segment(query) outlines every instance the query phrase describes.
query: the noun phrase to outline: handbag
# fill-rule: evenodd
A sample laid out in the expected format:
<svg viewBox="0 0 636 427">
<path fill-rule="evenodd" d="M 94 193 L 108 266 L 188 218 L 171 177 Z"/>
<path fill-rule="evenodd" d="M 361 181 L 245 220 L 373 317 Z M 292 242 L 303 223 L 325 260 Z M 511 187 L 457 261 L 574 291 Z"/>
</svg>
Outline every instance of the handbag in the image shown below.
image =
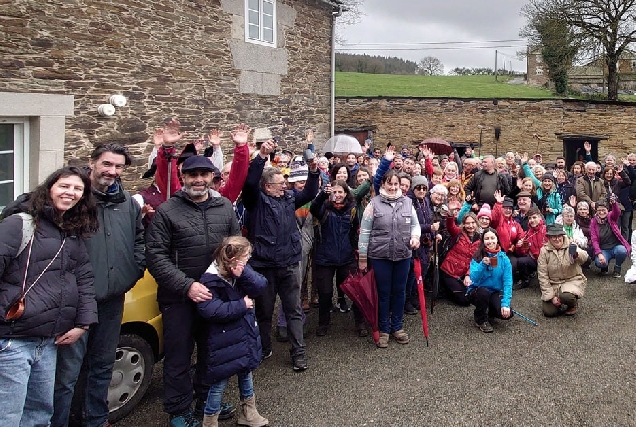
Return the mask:
<svg viewBox="0 0 636 427">
<path fill-rule="evenodd" d="M 25 291 L 28 270 L 34 237 L 33 233 L 28 245 L 29 249 L 22 286 L 21 297 L 10 306 L 4 319 L 12 321 L 19 319 L 23 314 L 26 308 L 26 302 L 25 298 L 27 294 L 39 280 L 52 264 L 60 253 L 65 243 L 66 238 L 64 238 L 58 251 L 48 264 L 29 287 Z"/>
</svg>

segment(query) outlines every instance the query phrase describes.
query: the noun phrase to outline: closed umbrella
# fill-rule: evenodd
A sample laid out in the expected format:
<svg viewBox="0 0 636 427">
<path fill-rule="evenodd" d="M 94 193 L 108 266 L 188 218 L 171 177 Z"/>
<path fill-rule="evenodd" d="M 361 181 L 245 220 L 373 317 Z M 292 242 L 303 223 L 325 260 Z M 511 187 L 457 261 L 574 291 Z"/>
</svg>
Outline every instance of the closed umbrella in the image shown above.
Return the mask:
<svg viewBox="0 0 636 427">
<path fill-rule="evenodd" d="M 365 319 L 372 329 L 374 342 L 379 343 L 378 312 L 378 299 L 374 271 L 370 269 L 364 274 L 360 271 L 350 274 L 340 286 L 343 292 L 357 305 Z"/>
<path fill-rule="evenodd" d="M 352 136 L 344 134 L 338 134 L 330 138 L 325 144 L 323 148 L 323 153 L 330 152 L 336 155 L 345 155 L 349 153 L 359 154 L 363 154 L 362 148 L 358 140 Z"/>
<path fill-rule="evenodd" d="M 422 272 L 421 263 L 419 257 L 414 257 L 414 273 L 416 278 L 417 284 L 418 293 L 420 305 L 420 310 L 422 322 L 423 332 L 426 339 L 427 348 L 429 344 L 428 337 L 429 339 L 429 329 L 427 316 L 426 309 L 426 300 L 424 290 Z"/>
</svg>

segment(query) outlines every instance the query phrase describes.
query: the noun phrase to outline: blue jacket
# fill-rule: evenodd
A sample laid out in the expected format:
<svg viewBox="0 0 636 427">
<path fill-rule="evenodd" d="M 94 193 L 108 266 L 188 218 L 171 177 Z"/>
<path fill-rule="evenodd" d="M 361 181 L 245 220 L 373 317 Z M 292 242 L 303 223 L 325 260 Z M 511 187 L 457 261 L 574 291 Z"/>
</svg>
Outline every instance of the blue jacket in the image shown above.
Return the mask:
<svg viewBox="0 0 636 427">
<path fill-rule="evenodd" d="M 557 184 L 555 183 L 551 192 L 546 197 L 546 208 L 551 208 L 553 212 L 542 212 L 544 215 L 546 225 L 554 224 L 557 216 L 562 212 L 562 205 L 561 196 L 557 188 Z M 540 200 L 544 198 L 544 191 L 541 185 L 541 181 L 537 179 L 527 163 L 524 163 L 523 170 L 526 176 L 531 178 L 537 187 L 537 199 Z"/>
<path fill-rule="evenodd" d="M 472 259 L 470 266 L 470 278 L 472 283 L 467 289 L 467 294 L 472 290 L 478 287 L 485 287 L 492 292 L 503 292 L 501 307 L 510 307 L 512 295 L 512 282 L 513 282 L 511 262 L 505 253 L 501 251 L 497 253 L 498 263 L 497 267 L 486 266 L 482 261 L 478 262 Z"/>
<path fill-rule="evenodd" d="M 262 356 L 260 334 L 255 315 L 254 309 L 248 309 L 243 299 L 246 295 L 252 298 L 260 296 L 267 286 L 267 280 L 247 264 L 240 278 L 235 278 L 232 284 L 219 275 L 217 266 L 214 261 L 202 276 L 200 281 L 209 289 L 213 296 L 211 300 L 196 304 L 200 315 L 207 320 L 208 327 L 206 372 L 204 380 L 205 384 L 212 384 L 228 378 L 240 372 L 251 372 L 259 366 Z"/>
<path fill-rule="evenodd" d="M 359 227 L 358 217 L 354 212 L 353 216 L 351 211 L 357 207 L 355 201 L 351 201 L 341 209 L 335 209 L 327 199 L 327 193 L 320 193 L 311 204 L 310 212 L 318 223 L 315 230 L 315 239 L 314 264 L 322 266 L 341 266 L 350 264 L 355 262 L 354 252 L 357 248 L 357 235 Z"/>
<path fill-rule="evenodd" d="M 255 268 L 286 267 L 300 262 L 302 255 L 301 237 L 296 220 L 295 210 L 312 201 L 318 191 L 319 172 L 309 172 L 306 185 L 303 191 L 295 193 L 288 189 L 282 197 L 271 197 L 258 187 L 266 160 L 258 156 L 250 164 L 247 177 L 243 189 L 242 199 L 245 209 L 249 212 L 248 231 L 248 238 L 254 247 L 250 264 Z"/>
</svg>

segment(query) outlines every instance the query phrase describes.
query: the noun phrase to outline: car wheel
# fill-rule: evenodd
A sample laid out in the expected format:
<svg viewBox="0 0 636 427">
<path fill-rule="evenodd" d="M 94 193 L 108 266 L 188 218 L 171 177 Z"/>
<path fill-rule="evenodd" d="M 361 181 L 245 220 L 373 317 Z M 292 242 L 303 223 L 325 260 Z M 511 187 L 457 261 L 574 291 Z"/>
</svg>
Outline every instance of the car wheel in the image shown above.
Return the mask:
<svg viewBox="0 0 636 427">
<path fill-rule="evenodd" d="M 150 344 L 140 336 L 131 334 L 120 335 L 120 340 L 116 352 L 116 357 L 108 392 L 109 420 L 114 422 L 124 417 L 130 413 L 143 397 L 147 390 L 152 379 L 152 370 L 154 363 L 154 355 Z"/>
</svg>

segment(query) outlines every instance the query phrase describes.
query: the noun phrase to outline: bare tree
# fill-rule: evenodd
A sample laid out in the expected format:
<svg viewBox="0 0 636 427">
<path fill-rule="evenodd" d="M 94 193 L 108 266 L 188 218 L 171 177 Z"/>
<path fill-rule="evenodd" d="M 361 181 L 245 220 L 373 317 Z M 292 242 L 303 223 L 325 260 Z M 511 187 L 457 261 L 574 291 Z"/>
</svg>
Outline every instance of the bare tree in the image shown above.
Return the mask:
<svg viewBox="0 0 636 427">
<path fill-rule="evenodd" d="M 636 0 L 532 0 L 528 3 L 539 12 L 543 10 L 557 13 L 559 20 L 565 22 L 574 33 L 582 42 L 581 46 L 591 54 L 602 48 L 603 64 L 607 67 L 608 99 L 615 101 L 618 97 L 618 85 L 619 81 L 618 68 L 618 60 L 623 53 L 636 39 Z"/>
<path fill-rule="evenodd" d="M 336 19 L 336 41 L 339 45 L 346 42 L 346 40 L 343 36 L 343 29 L 345 26 L 360 23 L 364 14 L 361 8 L 363 0 L 342 0 L 343 6 L 343 14 Z"/>
<path fill-rule="evenodd" d="M 438 58 L 430 56 L 427 56 L 420 60 L 418 67 L 418 73 L 425 75 L 440 75 L 444 74 L 444 66 L 442 62 Z"/>
</svg>

